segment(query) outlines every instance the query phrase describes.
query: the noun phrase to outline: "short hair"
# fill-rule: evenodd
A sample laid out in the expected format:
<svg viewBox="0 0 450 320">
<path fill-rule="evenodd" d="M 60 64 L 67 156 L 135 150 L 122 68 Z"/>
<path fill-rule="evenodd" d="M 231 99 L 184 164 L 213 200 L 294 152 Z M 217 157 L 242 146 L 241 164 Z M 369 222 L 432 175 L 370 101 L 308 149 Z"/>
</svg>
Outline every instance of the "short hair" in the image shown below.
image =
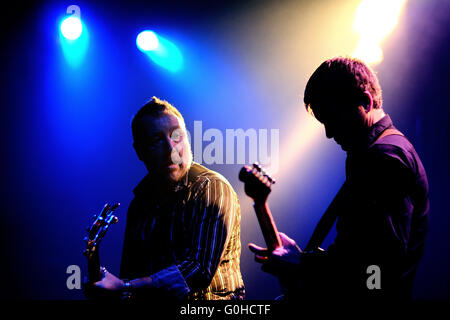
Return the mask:
<svg viewBox="0 0 450 320">
<path fill-rule="evenodd" d="M 132 133 L 134 141 L 139 142 L 139 136 L 138 123 L 140 119 L 147 115 L 158 118 L 166 114 L 171 114 L 175 116 L 179 119 L 182 129 L 186 130 L 184 119 L 181 113 L 172 105 L 168 101 L 162 100 L 154 96 L 153 96 L 150 101 L 140 108 L 133 118 L 131 124 Z"/>
<path fill-rule="evenodd" d="M 382 108 L 382 92 L 377 78 L 374 72 L 369 66 L 359 59 L 347 57 L 336 57 L 325 61 L 314 72 L 307 83 L 304 94 L 304 102 L 306 109 L 310 112 L 314 113 L 314 109 L 320 107 L 324 101 L 336 101 L 340 106 L 357 107 L 364 101 L 364 91 L 370 92 L 373 98 L 373 108 Z"/>
</svg>

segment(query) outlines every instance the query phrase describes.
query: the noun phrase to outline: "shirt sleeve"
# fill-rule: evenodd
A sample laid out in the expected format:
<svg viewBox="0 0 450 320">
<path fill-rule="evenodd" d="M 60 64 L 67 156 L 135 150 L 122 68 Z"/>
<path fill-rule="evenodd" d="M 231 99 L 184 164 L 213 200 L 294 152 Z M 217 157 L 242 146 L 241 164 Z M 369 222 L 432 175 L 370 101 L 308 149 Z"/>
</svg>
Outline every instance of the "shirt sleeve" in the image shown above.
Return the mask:
<svg viewBox="0 0 450 320">
<path fill-rule="evenodd" d="M 152 286 L 156 289 L 161 290 L 167 292 L 172 296 L 181 299 L 187 295 L 190 291 L 188 286 L 183 276 L 176 265 L 172 265 L 164 269 L 151 275 L 152 282 Z"/>
<path fill-rule="evenodd" d="M 212 179 L 207 181 L 201 191 L 196 196 L 193 214 L 193 222 L 191 242 L 187 258 L 177 266 L 181 274 L 188 285 L 191 289 L 197 290 L 206 288 L 210 283 L 216 271 L 235 223 L 239 205 L 236 194 L 229 184 L 219 179 Z"/>
</svg>

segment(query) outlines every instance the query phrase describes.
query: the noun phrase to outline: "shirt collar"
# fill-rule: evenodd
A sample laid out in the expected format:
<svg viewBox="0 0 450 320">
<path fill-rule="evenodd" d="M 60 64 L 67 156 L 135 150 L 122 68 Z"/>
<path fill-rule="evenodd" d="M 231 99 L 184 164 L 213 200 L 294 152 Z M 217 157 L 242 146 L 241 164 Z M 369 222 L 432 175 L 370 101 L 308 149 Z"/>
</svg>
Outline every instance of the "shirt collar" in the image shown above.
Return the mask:
<svg viewBox="0 0 450 320">
<path fill-rule="evenodd" d="M 367 136 L 367 146 L 369 146 L 374 143 L 377 139 L 382 133 L 384 131 L 388 128 L 392 127 L 393 125 L 392 121 L 389 115 L 387 113 L 386 115 L 369 128 L 369 130 Z"/>
<path fill-rule="evenodd" d="M 357 153 L 367 149 L 369 147 L 375 142 L 382 133 L 382 132 L 391 127 L 393 127 L 392 121 L 389 115 L 386 115 L 374 124 L 364 132 L 357 147 L 347 152 L 348 154 Z"/>
</svg>

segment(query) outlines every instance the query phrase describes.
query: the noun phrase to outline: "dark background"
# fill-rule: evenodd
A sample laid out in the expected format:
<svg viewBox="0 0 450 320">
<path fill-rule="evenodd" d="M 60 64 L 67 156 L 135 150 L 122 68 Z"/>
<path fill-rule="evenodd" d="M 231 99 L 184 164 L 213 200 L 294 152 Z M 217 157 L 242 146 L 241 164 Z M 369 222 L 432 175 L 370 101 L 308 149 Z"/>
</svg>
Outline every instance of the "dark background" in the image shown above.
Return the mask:
<svg viewBox="0 0 450 320">
<path fill-rule="evenodd" d="M 191 132 L 194 120 L 202 120 L 205 129 L 280 129 L 280 169 L 276 175 L 278 182 L 269 200 L 278 227 L 304 247 L 316 223 L 343 181 L 345 154 L 324 136 L 324 132 L 305 111 L 302 103 L 303 89 L 309 76 L 322 61 L 332 56 L 350 54 L 358 38 L 349 31 L 358 1 L 283 1 L 226 1 L 216 4 L 201 1 L 101 2 L 79 1 L 15 2 L 2 10 L 1 87 L 2 190 L 0 203 L 2 248 L 1 253 L 2 299 L 83 299 L 82 290 L 69 290 L 66 286 L 66 267 L 77 264 L 85 271 L 82 240 L 91 216 L 99 211 L 105 202 L 120 202 L 118 225 L 112 226 L 102 245 L 102 264 L 118 275 L 127 207 L 132 197 L 132 190 L 146 172 L 135 155 L 131 143 L 130 120 L 139 107 L 154 95 L 167 100 L 180 109 Z M 375 66 L 383 91 L 385 109 L 399 129 L 405 133 L 415 146 L 427 170 L 430 185 L 431 221 L 426 250 L 416 279 L 414 297 L 421 300 L 450 299 L 449 200 L 449 64 L 449 1 L 411 1 L 406 3 L 396 29 L 383 41 L 384 60 Z M 246 247 L 249 242 L 263 243 L 253 210 L 237 177 L 241 165 L 214 164 L 209 166 L 229 179 L 240 197 L 242 209 L 242 255 L 241 268 L 249 299 L 273 299 L 281 292 L 275 279 L 261 271 Z M 70 67 L 63 56 L 58 36 L 60 23 L 67 6 L 72 4 L 80 5 L 82 18 L 89 33 L 89 47 L 82 64 L 76 68 Z M 183 68 L 179 73 L 170 73 L 154 64 L 136 48 L 135 40 L 138 32 L 151 28 L 175 42 L 185 57 Z"/>
</svg>

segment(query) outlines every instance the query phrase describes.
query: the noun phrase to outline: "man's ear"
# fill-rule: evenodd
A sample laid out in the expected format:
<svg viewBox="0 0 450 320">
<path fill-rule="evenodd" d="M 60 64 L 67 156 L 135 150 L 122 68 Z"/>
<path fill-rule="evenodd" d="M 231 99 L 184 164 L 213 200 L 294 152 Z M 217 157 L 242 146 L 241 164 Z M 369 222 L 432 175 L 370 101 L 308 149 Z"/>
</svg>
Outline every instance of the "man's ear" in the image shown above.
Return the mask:
<svg viewBox="0 0 450 320">
<path fill-rule="evenodd" d="M 143 151 L 141 145 L 135 142 L 133 142 L 133 147 L 139 159 L 139 160 L 143 161 Z"/>
<path fill-rule="evenodd" d="M 366 91 L 363 92 L 362 101 L 359 103 L 362 105 L 366 112 L 368 112 L 372 110 L 373 108 L 373 98 L 370 92 L 366 90 Z"/>
</svg>

